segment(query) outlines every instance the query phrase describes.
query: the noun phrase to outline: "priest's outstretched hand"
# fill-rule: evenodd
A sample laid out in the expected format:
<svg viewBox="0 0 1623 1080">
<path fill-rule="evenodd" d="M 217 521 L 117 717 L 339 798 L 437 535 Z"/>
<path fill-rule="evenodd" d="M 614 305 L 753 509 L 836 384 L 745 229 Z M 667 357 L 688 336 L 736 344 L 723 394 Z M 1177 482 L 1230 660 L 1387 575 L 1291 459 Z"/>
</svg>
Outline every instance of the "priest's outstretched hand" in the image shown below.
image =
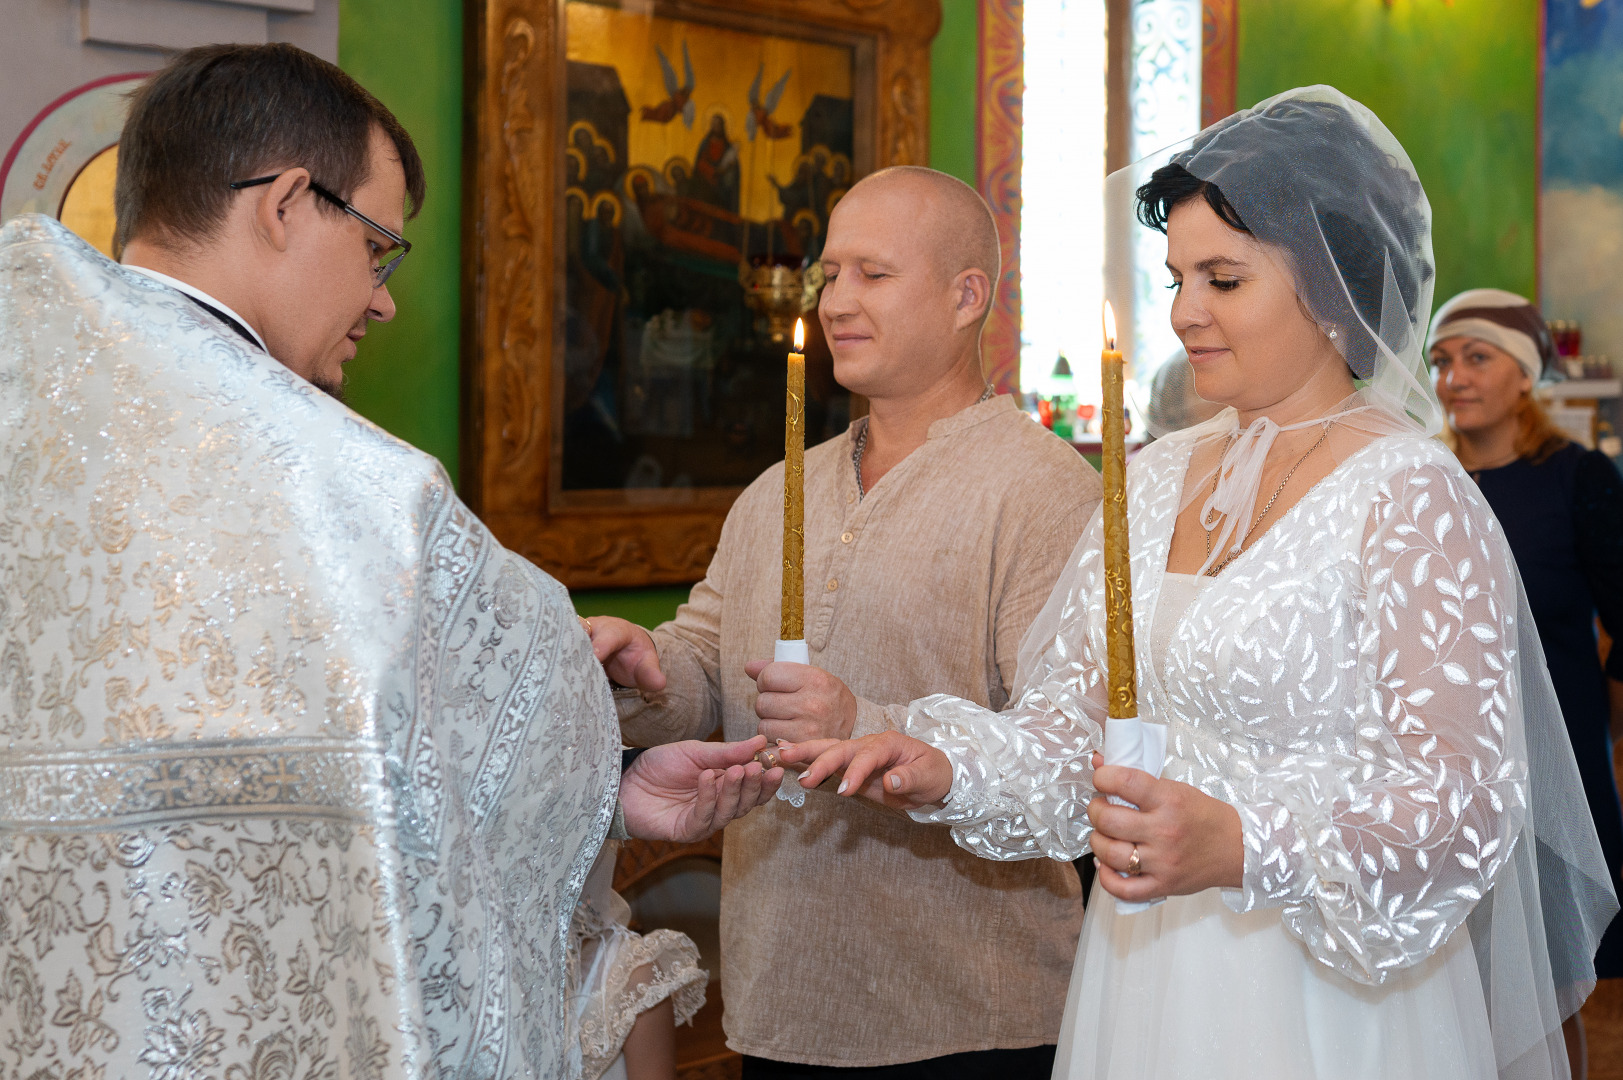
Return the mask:
<svg viewBox="0 0 1623 1080">
<path fill-rule="evenodd" d="M 756 713 L 760 721 L 758 731 L 774 742 L 806 742 L 810 740 L 841 740 L 849 738 L 857 718 L 857 699 L 843 681 L 818 667 L 785 661 L 754 660 L 745 665 L 745 674 L 757 683 Z"/>
<path fill-rule="evenodd" d="M 748 741 L 733 743 L 686 741 L 666 744 L 643 751 L 621 778 L 620 800 L 628 834 L 634 838 L 689 843 L 699 841 L 764 803 L 774 795 L 784 774 L 781 768 L 765 770 L 753 758 L 767 743 L 758 735 Z"/>
<path fill-rule="evenodd" d="M 798 780 L 804 788 L 813 789 L 835 774 L 843 774 L 836 793 L 845 797 L 859 796 L 893 809 L 905 811 L 940 805 L 948 796 L 953 780 L 951 763 L 942 751 L 899 732 L 888 731 L 854 740 L 821 739 L 797 744 L 779 744 L 778 758 L 788 764 L 811 763 Z"/>
</svg>

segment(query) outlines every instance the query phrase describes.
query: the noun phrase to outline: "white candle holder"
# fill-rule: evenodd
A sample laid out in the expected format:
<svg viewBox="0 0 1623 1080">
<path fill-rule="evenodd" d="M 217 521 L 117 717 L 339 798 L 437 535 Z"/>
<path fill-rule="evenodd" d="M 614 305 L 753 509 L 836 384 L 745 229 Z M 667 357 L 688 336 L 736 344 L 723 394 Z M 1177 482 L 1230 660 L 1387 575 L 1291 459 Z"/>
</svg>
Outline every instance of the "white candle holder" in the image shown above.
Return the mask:
<svg viewBox="0 0 1623 1080">
<path fill-rule="evenodd" d="M 1168 729 L 1166 724 L 1135 718 L 1108 718 L 1106 724 L 1103 756 L 1105 764 L 1139 769 L 1158 779 L 1164 766 Z M 1117 911 L 1122 914 L 1136 914 L 1162 902 L 1164 897 L 1148 901 L 1129 902 L 1117 900 Z M 1134 805 L 1116 796 L 1107 796 L 1110 802 L 1124 806 Z M 1131 876 L 1119 871 L 1112 871 L 1125 878 Z"/>
<path fill-rule="evenodd" d="M 777 799 L 785 802 L 798 809 L 803 806 L 806 800 L 806 789 L 800 785 L 799 780 L 801 773 L 784 766 L 785 774 L 776 794 Z M 787 662 L 810 665 L 809 648 L 805 640 L 778 640 L 775 645 L 774 654 L 774 662 Z"/>
<path fill-rule="evenodd" d="M 779 640 L 775 643 L 774 662 L 789 662 L 810 665 L 809 650 L 806 640 L 795 640 L 791 641 Z"/>
</svg>

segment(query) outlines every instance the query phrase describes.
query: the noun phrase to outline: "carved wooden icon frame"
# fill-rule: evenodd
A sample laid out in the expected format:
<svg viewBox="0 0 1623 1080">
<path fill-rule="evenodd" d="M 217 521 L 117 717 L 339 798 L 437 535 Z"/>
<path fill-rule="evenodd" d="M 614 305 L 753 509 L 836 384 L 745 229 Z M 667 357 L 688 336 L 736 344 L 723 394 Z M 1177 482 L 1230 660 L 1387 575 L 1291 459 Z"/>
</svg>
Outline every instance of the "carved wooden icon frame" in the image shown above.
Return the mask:
<svg viewBox="0 0 1623 1080">
<path fill-rule="evenodd" d="M 469 0 L 467 33 L 464 198 L 462 494 L 500 540 L 573 588 L 686 583 L 703 576 L 738 488 L 659 489 L 657 504 L 615 490 L 563 493 L 559 482 L 564 343 L 563 231 L 565 188 L 565 0 Z M 857 59 L 855 103 L 868 115 L 854 117 L 857 162 L 870 168 L 928 162 L 929 46 L 940 24 L 939 0 L 621 0 L 621 9 L 848 43 Z"/>
</svg>

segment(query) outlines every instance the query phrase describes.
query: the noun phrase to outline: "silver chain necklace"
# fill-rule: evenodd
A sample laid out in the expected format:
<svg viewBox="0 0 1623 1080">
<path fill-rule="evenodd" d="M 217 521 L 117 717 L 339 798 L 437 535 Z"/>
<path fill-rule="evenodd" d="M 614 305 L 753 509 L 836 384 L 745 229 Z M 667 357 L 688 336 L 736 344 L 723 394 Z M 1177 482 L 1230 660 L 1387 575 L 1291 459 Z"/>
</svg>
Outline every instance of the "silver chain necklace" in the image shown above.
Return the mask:
<svg viewBox="0 0 1623 1080">
<path fill-rule="evenodd" d="M 852 454 L 853 463 L 858 494 L 859 499 L 864 498 L 866 494 L 862 477 L 861 468 L 868 438 L 868 425 L 863 423 L 855 439 Z M 996 393 L 995 387 L 988 384 L 975 404 L 979 405 L 991 399 Z"/>
<path fill-rule="evenodd" d="M 1240 545 L 1241 550 L 1232 552 L 1229 556 L 1206 571 L 1205 576 L 1216 577 L 1241 555 L 1258 527 L 1268 514 L 1296 471 L 1326 440 L 1331 427 L 1336 421 L 1332 420 L 1326 424 L 1319 438 L 1285 475 L 1272 495 L 1241 540 Z M 1206 558 L 1211 558 L 1213 528 L 1208 528 L 1200 521 L 1205 532 Z M 1221 458 L 1218 475 L 1214 480 L 1214 493 L 1221 478 Z M 1235 437 L 1231 437 L 1229 445 L 1233 443 Z"/>
</svg>

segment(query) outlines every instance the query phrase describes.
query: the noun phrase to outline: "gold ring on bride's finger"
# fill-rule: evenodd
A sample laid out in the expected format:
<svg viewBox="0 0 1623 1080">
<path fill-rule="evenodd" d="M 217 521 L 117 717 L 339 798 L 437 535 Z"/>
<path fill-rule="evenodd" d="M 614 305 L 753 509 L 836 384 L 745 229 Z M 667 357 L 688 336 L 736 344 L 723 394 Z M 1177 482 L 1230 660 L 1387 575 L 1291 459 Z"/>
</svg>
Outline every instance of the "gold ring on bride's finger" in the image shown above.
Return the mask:
<svg viewBox="0 0 1623 1080">
<path fill-rule="evenodd" d="M 776 752 L 770 749 L 764 749 L 755 754 L 755 759 L 767 771 L 781 767 L 782 763 Z"/>
<path fill-rule="evenodd" d="M 589 638 L 592 636 L 592 627 L 590 618 L 582 617 L 578 617 L 578 621 L 587 634 Z"/>
<path fill-rule="evenodd" d="M 1134 843 L 1131 854 L 1124 871 L 1129 876 L 1136 876 L 1140 874 L 1142 870 L 1138 849 Z"/>
</svg>

